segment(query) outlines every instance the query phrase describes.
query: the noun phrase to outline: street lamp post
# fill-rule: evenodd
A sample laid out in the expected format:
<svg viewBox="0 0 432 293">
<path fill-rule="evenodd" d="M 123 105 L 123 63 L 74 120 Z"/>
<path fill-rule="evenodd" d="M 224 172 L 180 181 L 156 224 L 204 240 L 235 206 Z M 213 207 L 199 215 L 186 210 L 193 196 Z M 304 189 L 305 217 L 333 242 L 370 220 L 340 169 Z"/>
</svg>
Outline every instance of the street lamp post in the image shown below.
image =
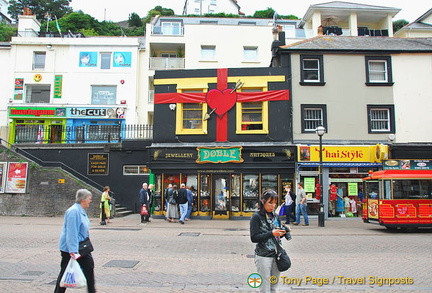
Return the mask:
<svg viewBox="0 0 432 293">
<path fill-rule="evenodd" d="M 323 163 L 322 152 L 322 136 L 325 134 L 326 130 L 324 126 L 321 125 L 316 128 L 316 133 L 319 137 L 319 161 L 320 159 L 319 166 L 319 178 L 320 198 L 320 206 L 318 214 L 318 226 L 321 227 L 325 227 L 325 216 L 324 212 L 323 191 L 323 176 L 322 167 Z"/>
</svg>

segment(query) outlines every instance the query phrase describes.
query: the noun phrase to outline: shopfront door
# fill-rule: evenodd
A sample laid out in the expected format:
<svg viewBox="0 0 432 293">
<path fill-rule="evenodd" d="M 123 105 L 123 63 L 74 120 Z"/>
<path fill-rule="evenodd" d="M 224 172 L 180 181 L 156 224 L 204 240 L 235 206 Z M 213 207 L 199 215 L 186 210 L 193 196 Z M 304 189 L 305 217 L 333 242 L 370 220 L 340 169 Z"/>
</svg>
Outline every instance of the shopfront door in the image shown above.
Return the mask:
<svg viewBox="0 0 432 293">
<path fill-rule="evenodd" d="M 229 219 L 229 207 L 230 203 L 229 198 L 229 175 L 212 175 L 212 181 L 213 211 L 213 219 Z"/>
</svg>

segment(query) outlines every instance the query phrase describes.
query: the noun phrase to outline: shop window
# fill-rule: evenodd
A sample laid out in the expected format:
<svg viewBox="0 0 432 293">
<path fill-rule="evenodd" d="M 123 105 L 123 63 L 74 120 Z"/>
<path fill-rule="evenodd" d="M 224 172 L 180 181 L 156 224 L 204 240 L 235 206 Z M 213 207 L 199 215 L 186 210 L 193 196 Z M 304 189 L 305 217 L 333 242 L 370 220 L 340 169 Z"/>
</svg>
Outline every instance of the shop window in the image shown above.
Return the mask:
<svg viewBox="0 0 432 293">
<path fill-rule="evenodd" d="M 323 56 L 319 55 L 301 55 L 300 58 L 301 69 L 300 67 L 301 75 L 301 80 L 300 85 L 317 85 L 321 86 L 325 85 L 324 79 Z"/>
<path fill-rule="evenodd" d="M 240 210 L 240 193 L 241 179 L 240 175 L 232 174 L 231 177 L 231 211 L 234 212 L 239 212 Z"/>
<path fill-rule="evenodd" d="M 267 189 L 272 189 L 276 191 L 277 193 L 278 189 L 278 179 L 277 175 L 274 175 L 262 174 L 261 179 L 262 179 L 262 183 L 261 186 L 262 186 L 261 190 L 262 192 Z"/>
<path fill-rule="evenodd" d="M 254 46 L 255 47 L 248 46 L 244 46 L 243 49 L 243 61 L 248 62 L 253 62 L 258 61 L 258 47 Z"/>
<path fill-rule="evenodd" d="M 201 48 L 201 60 L 206 61 L 215 61 L 216 59 L 216 46 L 208 46 L 202 45 Z"/>
<path fill-rule="evenodd" d="M 203 119 L 205 114 L 207 110 L 207 105 L 203 103 L 178 103 L 176 107 L 176 134 L 203 134 L 207 133 L 207 121 Z"/>
<path fill-rule="evenodd" d="M 251 102 L 237 103 L 236 109 L 237 119 L 237 127 L 236 134 L 268 134 L 268 101 L 264 101 L 262 102 Z"/>
<path fill-rule="evenodd" d="M 366 85 L 371 86 L 389 86 L 393 85 L 392 76 L 391 57 L 379 56 L 365 56 L 366 64 Z"/>
<path fill-rule="evenodd" d="M 150 171 L 148 167 L 145 165 L 124 165 L 123 168 L 123 175 L 127 176 L 132 175 L 149 175 Z"/>
<path fill-rule="evenodd" d="M 394 133 L 394 106 L 392 105 L 385 106 L 385 105 L 380 106 L 376 105 L 367 105 L 368 115 L 368 125 L 369 133 Z"/>
<path fill-rule="evenodd" d="M 117 87 L 115 86 L 92 86 L 92 101 L 91 101 L 93 105 L 115 105 L 116 103 L 116 97 Z"/>
<path fill-rule="evenodd" d="M 44 69 L 45 67 L 46 52 L 34 52 L 33 65 L 33 70 L 38 69 Z"/>
<path fill-rule="evenodd" d="M 200 200 L 199 211 L 202 212 L 210 212 L 211 210 L 210 185 L 210 175 L 201 175 L 200 180 Z"/>
<path fill-rule="evenodd" d="M 100 53 L 101 65 L 101 69 L 110 69 L 111 67 L 111 57 L 112 53 L 108 52 L 109 53 Z"/>
<path fill-rule="evenodd" d="M 327 122 L 326 109 L 326 105 L 301 105 L 301 117 L 302 133 L 310 133 L 315 132 L 317 127 L 323 125 L 328 131 Z"/>
<path fill-rule="evenodd" d="M 259 198 L 259 175 L 257 174 L 248 174 L 243 176 L 243 211 L 246 212 L 251 212 L 256 211 L 258 206 L 257 206 Z"/>
<path fill-rule="evenodd" d="M 51 86 L 49 85 L 37 85 L 31 84 L 33 85 L 26 85 L 26 102 L 29 103 L 49 103 L 50 101 L 50 92 Z"/>
</svg>

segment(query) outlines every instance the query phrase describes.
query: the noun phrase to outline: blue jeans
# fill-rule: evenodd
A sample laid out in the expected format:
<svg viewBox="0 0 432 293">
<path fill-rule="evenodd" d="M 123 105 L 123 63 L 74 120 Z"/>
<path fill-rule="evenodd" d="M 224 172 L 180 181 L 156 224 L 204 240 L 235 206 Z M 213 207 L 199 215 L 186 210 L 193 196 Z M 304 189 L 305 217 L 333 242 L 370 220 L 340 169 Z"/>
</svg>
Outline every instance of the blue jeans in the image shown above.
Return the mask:
<svg viewBox="0 0 432 293">
<path fill-rule="evenodd" d="M 296 219 L 292 213 L 292 210 L 293 204 L 289 205 L 284 205 L 286 219 L 286 223 L 289 224 L 290 222 L 290 217 L 294 222 Z"/>
<path fill-rule="evenodd" d="M 186 217 L 188 219 L 190 219 L 193 207 L 192 205 L 188 205 L 188 207 Z"/>
<path fill-rule="evenodd" d="M 187 202 L 183 204 L 179 204 L 180 210 L 180 221 L 184 222 L 185 220 L 185 219 L 187 212 L 188 207 L 188 203 Z"/>
<path fill-rule="evenodd" d="M 309 225 L 309 221 L 306 209 L 306 205 L 302 204 L 297 204 L 296 209 L 296 223 L 300 224 L 300 214 L 302 214 L 304 218 L 304 221 L 306 225 Z"/>
</svg>

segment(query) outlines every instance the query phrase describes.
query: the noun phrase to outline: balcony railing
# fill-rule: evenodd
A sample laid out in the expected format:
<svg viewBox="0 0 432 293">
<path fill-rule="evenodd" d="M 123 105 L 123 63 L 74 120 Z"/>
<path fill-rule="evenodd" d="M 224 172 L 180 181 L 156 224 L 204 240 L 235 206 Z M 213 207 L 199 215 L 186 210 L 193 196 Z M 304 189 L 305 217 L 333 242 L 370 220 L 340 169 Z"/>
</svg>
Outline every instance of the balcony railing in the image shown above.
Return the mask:
<svg viewBox="0 0 432 293">
<path fill-rule="evenodd" d="M 150 60 L 150 69 L 158 70 L 165 69 L 184 69 L 185 67 L 185 58 L 176 58 L 156 57 L 151 57 Z"/>
<path fill-rule="evenodd" d="M 174 24 L 170 25 L 166 25 L 166 24 L 162 26 L 153 26 L 152 30 L 152 34 L 155 35 L 175 36 L 183 36 L 184 32 L 184 27 Z"/>
<path fill-rule="evenodd" d="M 15 131 L 15 144 L 26 143 L 44 144 L 73 143 L 118 143 L 127 140 L 151 140 L 153 137 L 153 125 L 95 125 L 73 126 L 68 126 L 54 125 L 47 127 L 40 125 L 27 125 L 26 127 L 16 128 Z"/>
</svg>

